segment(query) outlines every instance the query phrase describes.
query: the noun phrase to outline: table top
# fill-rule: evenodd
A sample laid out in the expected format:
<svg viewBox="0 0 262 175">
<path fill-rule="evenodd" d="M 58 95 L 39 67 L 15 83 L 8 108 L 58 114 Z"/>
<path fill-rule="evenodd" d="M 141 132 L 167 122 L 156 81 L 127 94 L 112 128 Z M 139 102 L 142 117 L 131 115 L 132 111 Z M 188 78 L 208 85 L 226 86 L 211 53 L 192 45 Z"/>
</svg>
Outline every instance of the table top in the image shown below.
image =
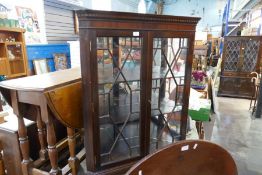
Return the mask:
<svg viewBox="0 0 262 175">
<path fill-rule="evenodd" d="M 76 68 L 68 69 L 49 73 L 31 76 L 20 78 L 9 80 L 4 81 L 0 82 L 0 87 L 2 87 L 8 89 L 16 90 L 29 91 L 47 91 L 52 89 L 58 87 L 73 83 L 81 80 L 81 71 L 79 67 Z"/>
</svg>

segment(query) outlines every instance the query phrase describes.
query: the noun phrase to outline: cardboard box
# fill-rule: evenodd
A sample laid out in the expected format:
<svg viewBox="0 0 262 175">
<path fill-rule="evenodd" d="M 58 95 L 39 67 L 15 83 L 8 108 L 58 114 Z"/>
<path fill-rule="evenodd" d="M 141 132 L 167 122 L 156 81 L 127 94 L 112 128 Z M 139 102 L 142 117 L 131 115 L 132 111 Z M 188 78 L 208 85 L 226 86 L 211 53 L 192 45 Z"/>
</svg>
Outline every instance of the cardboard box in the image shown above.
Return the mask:
<svg viewBox="0 0 262 175">
<path fill-rule="evenodd" d="M 189 115 L 191 116 L 192 120 L 201 121 L 209 121 L 209 117 L 211 108 L 211 100 L 209 99 L 199 99 L 195 102 L 198 103 L 198 108 L 200 109 L 195 108 L 191 108 L 191 110 L 189 107 Z"/>
</svg>

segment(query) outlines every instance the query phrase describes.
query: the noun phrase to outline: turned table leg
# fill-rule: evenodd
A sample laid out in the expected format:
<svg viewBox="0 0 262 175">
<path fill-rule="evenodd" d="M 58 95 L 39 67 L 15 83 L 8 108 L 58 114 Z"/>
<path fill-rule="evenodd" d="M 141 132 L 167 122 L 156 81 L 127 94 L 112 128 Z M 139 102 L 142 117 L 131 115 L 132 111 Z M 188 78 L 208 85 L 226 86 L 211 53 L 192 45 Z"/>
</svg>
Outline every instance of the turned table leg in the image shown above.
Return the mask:
<svg viewBox="0 0 262 175">
<path fill-rule="evenodd" d="M 41 106 L 41 113 L 42 119 L 46 125 L 47 134 L 48 152 L 49 157 L 51 166 L 50 175 L 61 175 L 62 173 L 61 169 L 58 166 L 58 153 L 56 145 L 56 136 L 53 121 L 52 117 L 50 116 L 46 102 L 43 97 L 43 101 Z"/>
<path fill-rule="evenodd" d="M 40 144 L 40 147 L 39 156 L 42 160 L 46 160 L 48 155 L 46 147 L 47 143 L 46 145 L 46 130 L 44 126 L 44 124 L 41 117 L 40 109 L 37 106 L 37 114 L 36 119 L 38 120 L 36 120 L 38 131 L 38 136 Z"/>
<path fill-rule="evenodd" d="M 76 150 L 76 145 L 75 130 L 71 128 L 68 128 L 67 126 L 68 141 L 70 156 L 69 160 L 68 161 L 70 167 L 72 171 L 72 175 L 77 175 L 78 170 L 80 163 L 79 159 L 76 157 L 75 148 Z"/>
<path fill-rule="evenodd" d="M 29 175 L 29 169 L 31 165 L 32 161 L 30 158 L 29 153 L 29 142 L 27 134 L 27 130 L 25 125 L 24 120 L 20 113 L 19 105 L 17 95 L 17 91 L 11 91 L 11 98 L 13 110 L 14 114 L 16 114 L 18 118 L 18 134 L 20 146 L 21 151 L 22 155 L 22 159 L 23 159 L 21 164 L 22 168 L 23 175 Z"/>
<path fill-rule="evenodd" d="M 58 175 L 62 174 L 60 168 L 58 166 L 58 154 L 56 146 L 56 137 L 53 123 L 50 117 L 49 120 L 46 124 L 47 128 L 47 135 L 48 149 L 48 153 L 50 160 L 51 166 L 52 168 L 50 172 L 51 175 Z"/>
</svg>

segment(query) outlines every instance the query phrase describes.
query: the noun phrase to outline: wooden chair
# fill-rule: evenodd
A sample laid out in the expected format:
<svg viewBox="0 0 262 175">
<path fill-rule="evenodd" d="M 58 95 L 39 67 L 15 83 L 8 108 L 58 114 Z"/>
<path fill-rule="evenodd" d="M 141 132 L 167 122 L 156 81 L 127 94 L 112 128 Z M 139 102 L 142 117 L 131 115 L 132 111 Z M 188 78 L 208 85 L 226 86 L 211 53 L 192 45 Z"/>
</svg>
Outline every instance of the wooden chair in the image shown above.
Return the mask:
<svg viewBox="0 0 262 175">
<path fill-rule="evenodd" d="M 233 159 L 229 153 L 224 149 L 218 145 L 210 142 L 198 140 L 187 140 L 185 141 L 177 142 L 144 158 L 132 167 L 125 175 L 188 175 L 198 174 L 205 175 L 238 175 L 236 165 Z"/>
<path fill-rule="evenodd" d="M 0 175 L 5 175 L 5 170 L 4 163 L 2 155 L 2 150 L 3 150 L 1 142 L 0 143 Z"/>
</svg>

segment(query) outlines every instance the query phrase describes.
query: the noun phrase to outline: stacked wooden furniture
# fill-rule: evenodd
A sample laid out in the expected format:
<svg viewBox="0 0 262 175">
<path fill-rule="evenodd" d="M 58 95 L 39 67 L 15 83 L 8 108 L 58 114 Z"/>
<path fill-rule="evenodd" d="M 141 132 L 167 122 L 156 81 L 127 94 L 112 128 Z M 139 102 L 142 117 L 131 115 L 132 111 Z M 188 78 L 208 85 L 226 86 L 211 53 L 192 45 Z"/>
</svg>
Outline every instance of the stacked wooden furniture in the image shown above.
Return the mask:
<svg viewBox="0 0 262 175">
<path fill-rule="evenodd" d="M 220 84 L 218 92 L 218 96 L 240 97 L 243 98 L 252 98 L 254 90 L 253 82 L 251 80 L 254 75 L 249 73 L 254 72 L 260 73 L 261 58 L 262 48 L 262 36 L 231 36 L 229 37 L 225 37 L 224 42 L 224 46 L 222 60 L 220 80 Z"/>
<path fill-rule="evenodd" d="M 194 45 L 194 54 L 192 66 L 192 70 L 206 70 L 207 64 L 207 51 L 208 49 L 207 45 Z"/>
<path fill-rule="evenodd" d="M 24 29 L 16 28 L 8 28 L 0 27 L 0 75 L 4 75 L 8 78 L 13 78 L 21 76 L 26 76 L 27 74 L 27 58 L 25 46 L 24 34 L 25 30 Z"/>
<path fill-rule="evenodd" d="M 177 140 L 185 139 L 187 130 L 188 108 L 188 101 L 190 86 L 195 28 L 199 18 L 179 17 L 158 15 L 95 11 L 88 10 L 77 12 L 79 21 L 81 64 L 83 87 L 83 105 L 86 151 L 87 156 L 86 163 L 87 169 L 90 174 L 122 174 L 135 162 L 148 154 Z"/>
<path fill-rule="evenodd" d="M 210 43 L 212 43 L 211 47 L 212 45 L 211 50 L 211 55 L 207 55 L 210 57 L 209 60 L 209 65 L 215 67 L 217 65 L 219 57 L 220 57 L 219 51 L 221 40 L 220 38 L 212 38 L 212 42 Z"/>
<path fill-rule="evenodd" d="M 15 115 L 18 117 L 18 135 L 20 146 L 22 158 L 21 163 L 21 167 L 12 167 L 15 169 L 22 169 L 22 174 L 20 171 L 19 175 L 31 175 L 48 174 L 48 171 L 44 171 L 40 168 L 47 162 L 50 162 L 50 169 L 49 174 L 67 174 L 69 171 L 76 175 L 79 165 L 79 161 L 84 159 L 84 149 L 76 154 L 76 138 L 80 134 L 75 132 L 77 129 L 82 129 L 81 88 L 81 83 L 80 68 L 75 68 L 51 73 L 9 80 L 0 82 L 0 91 L 8 102 L 12 107 Z M 37 130 L 40 147 L 38 159 L 34 161 L 30 158 L 29 151 L 35 148 L 29 148 L 29 142 L 27 134 L 27 129 L 23 118 L 28 118 L 35 121 L 37 126 Z M 65 149 L 67 140 L 70 154 L 68 160 L 68 164 L 64 168 L 60 169 L 58 165 L 58 151 Z M 67 129 L 68 139 L 60 141 L 58 144 L 57 140 L 63 132 L 63 128 L 56 124 L 58 121 L 64 125 Z M 17 157 L 16 153 L 4 148 L 3 149 L 5 155 Z M 33 140 L 36 146 L 37 141 Z M 8 162 L 11 167 L 13 165 L 9 162 Z"/>
</svg>

